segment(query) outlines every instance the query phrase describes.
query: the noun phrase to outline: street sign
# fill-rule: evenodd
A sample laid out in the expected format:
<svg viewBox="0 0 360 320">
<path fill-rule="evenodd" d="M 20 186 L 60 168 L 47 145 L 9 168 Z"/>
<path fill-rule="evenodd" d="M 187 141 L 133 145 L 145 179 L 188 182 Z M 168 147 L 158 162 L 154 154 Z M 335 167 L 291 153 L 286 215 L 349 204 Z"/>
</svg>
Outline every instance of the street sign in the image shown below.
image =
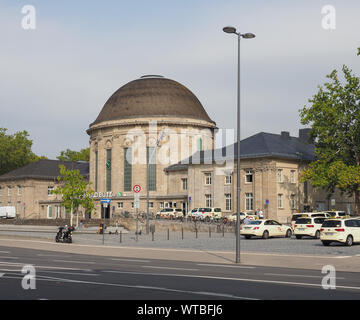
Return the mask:
<svg viewBox="0 0 360 320">
<path fill-rule="evenodd" d="M 111 199 L 102 198 L 100 201 L 100 203 L 103 203 L 110 204 L 111 200 Z"/>
<path fill-rule="evenodd" d="M 122 196 L 122 192 L 118 192 L 117 196 L 120 197 Z"/>
<path fill-rule="evenodd" d="M 269 205 L 269 199 L 266 199 L 265 202 L 266 205 Z"/>
<path fill-rule="evenodd" d="M 140 194 L 134 194 L 134 207 L 135 209 L 139 209 L 140 207 Z"/>
<path fill-rule="evenodd" d="M 134 185 L 133 190 L 135 193 L 139 193 L 141 190 L 141 189 L 140 185 Z"/>
<path fill-rule="evenodd" d="M 189 200 L 187 201 L 191 202 L 191 196 L 189 196 Z"/>
</svg>

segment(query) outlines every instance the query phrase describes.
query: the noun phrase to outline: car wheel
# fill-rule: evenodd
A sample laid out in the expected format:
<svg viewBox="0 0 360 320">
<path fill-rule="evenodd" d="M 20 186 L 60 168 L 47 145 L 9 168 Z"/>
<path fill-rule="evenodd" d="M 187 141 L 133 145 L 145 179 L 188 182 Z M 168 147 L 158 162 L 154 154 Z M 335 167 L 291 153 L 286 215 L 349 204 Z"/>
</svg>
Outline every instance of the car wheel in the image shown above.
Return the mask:
<svg viewBox="0 0 360 320">
<path fill-rule="evenodd" d="M 302 236 L 298 235 L 296 235 L 296 239 L 302 239 Z"/>
<path fill-rule="evenodd" d="M 320 231 L 318 231 L 320 230 L 316 231 L 315 237 L 316 239 L 320 239 Z"/>
<path fill-rule="evenodd" d="M 325 246 L 329 246 L 330 245 L 330 241 L 322 241 L 322 244 Z"/>
<path fill-rule="evenodd" d="M 251 237 L 251 235 L 245 235 L 245 236 L 246 239 L 250 239 Z"/>
<path fill-rule="evenodd" d="M 349 235 L 346 240 L 346 246 L 352 246 L 353 242 L 353 237 L 350 235 Z"/>
<path fill-rule="evenodd" d="M 262 238 L 264 239 L 268 239 L 269 237 L 269 233 L 266 229 L 263 233 Z"/>
<path fill-rule="evenodd" d="M 206 217 L 205 220 L 207 223 L 210 222 L 210 218 L 208 217 Z"/>
<path fill-rule="evenodd" d="M 289 228 L 286 233 L 286 237 L 289 238 L 291 238 L 292 234 L 292 232 Z"/>
</svg>

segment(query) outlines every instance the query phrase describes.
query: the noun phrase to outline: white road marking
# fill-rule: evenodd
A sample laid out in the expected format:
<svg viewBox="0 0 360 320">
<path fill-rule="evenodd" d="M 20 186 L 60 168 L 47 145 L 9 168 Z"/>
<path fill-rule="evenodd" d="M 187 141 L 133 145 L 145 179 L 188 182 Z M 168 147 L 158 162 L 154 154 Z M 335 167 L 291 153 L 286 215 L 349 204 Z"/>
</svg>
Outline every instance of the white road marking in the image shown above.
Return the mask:
<svg viewBox="0 0 360 320">
<path fill-rule="evenodd" d="M 235 299 L 252 300 L 260 300 L 258 299 L 245 297 L 235 296 L 235 295 L 212 292 L 191 291 L 187 290 L 172 289 L 163 287 L 146 286 L 136 285 L 128 285 L 111 283 L 95 282 L 90 281 L 74 280 L 61 278 L 49 277 L 41 276 L 41 278 L 37 278 L 38 281 L 44 281 L 57 282 L 62 281 L 66 283 L 70 283 L 87 284 L 105 286 L 110 286 L 128 288 L 141 289 L 154 290 L 172 292 L 191 294 L 200 295 L 214 296 L 218 297 L 220 296 L 229 298 L 230 297 Z M 18 279 L 13 277 L 5 277 L 9 278 Z"/>
<path fill-rule="evenodd" d="M 278 276 L 291 277 L 295 277 L 312 278 L 323 278 L 323 276 L 318 276 L 304 275 L 288 274 L 284 274 L 268 273 L 264 273 L 264 275 Z M 343 280 L 347 278 L 339 277 L 336 276 L 335 278 L 338 279 L 340 279 Z"/>
<path fill-rule="evenodd" d="M 0 278 L 6 274 L 4 273 L 0 273 Z"/>
<path fill-rule="evenodd" d="M 95 264 L 95 262 L 80 261 L 76 261 L 60 260 L 53 260 L 54 262 L 58 262 L 73 263 L 88 264 Z"/>
<path fill-rule="evenodd" d="M 85 269 L 71 268 L 56 266 L 44 266 L 36 265 L 34 264 L 35 267 L 39 269 L 52 269 L 65 270 L 82 271 L 91 272 L 94 270 L 89 269 Z M 22 266 L 30 263 L 20 263 L 4 262 L 0 262 L 0 267 L 3 266 L 11 267 L 16 266 Z"/>
<path fill-rule="evenodd" d="M 132 262 L 142 262 L 147 263 L 151 261 L 149 260 L 144 260 L 136 259 L 138 260 L 133 259 L 129 259 L 115 258 L 110 258 L 110 260 L 117 261 Z"/>
<path fill-rule="evenodd" d="M 234 268 L 238 268 L 242 269 L 240 268 L 250 269 L 254 269 L 257 267 L 249 266 L 239 266 L 229 265 L 225 265 L 209 264 L 196 264 L 199 266 L 208 266 L 221 267 Z"/>
<path fill-rule="evenodd" d="M 348 258 L 353 256 L 340 256 L 322 255 L 306 255 L 288 254 L 269 253 L 261 253 L 247 252 L 243 252 L 244 255 L 250 255 L 269 256 L 273 256 L 288 257 L 292 257 L 297 258 L 295 257 L 312 258 L 316 258 L 331 259 L 335 259 Z"/>
<path fill-rule="evenodd" d="M 321 284 L 305 283 L 293 282 L 281 281 L 269 280 L 259 279 L 239 278 L 223 277 L 209 276 L 182 274 L 171 274 L 149 273 L 133 272 L 111 271 L 113 270 L 107 271 L 106 270 L 102 272 L 113 273 L 131 274 L 138 275 L 164 276 L 175 277 L 179 277 L 200 278 L 211 279 L 236 281 L 247 282 L 266 283 L 283 285 L 302 286 L 310 286 L 323 288 Z M 360 287 L 342 286 L 337 285 L 336 288 L 358 290 L 360 290 Z"/>
<path fill-rule="evenodd" d="M 190 271 L 199 271 L 199 269 L 193 269 L 181 268 L 169 267 L 153 266 L 142 266 L 142 268 L 145 268 L 160 269 L 177 270 Z"/>
<path fill-rule="evenodd" d="M 11 253 L 8 251 L 0 251 L 0 253 L 7 254 Z"/>
<path fill-rule="evenodd" d="M 12 257 L 4 256 L 0 256 L 0 259 L 20 259 L 17 257 Z"/>
<path fill-rule="evenodd" d="M 59 257 L 59 255 L 55 254 L 50 255 L 52 254 L 37 254 L 37 256 L 50 257 Z"/>
<path fill-rule="evenodd" d="M 76 275 L 93 276 L 99 276 L 99 274 L 95 274 L 83 273 L 75 273 L 69 272 L 53 271 L 40 271 L 43 273 L 53 273 L 57 274 L 70 275 Z"/>
</svg>

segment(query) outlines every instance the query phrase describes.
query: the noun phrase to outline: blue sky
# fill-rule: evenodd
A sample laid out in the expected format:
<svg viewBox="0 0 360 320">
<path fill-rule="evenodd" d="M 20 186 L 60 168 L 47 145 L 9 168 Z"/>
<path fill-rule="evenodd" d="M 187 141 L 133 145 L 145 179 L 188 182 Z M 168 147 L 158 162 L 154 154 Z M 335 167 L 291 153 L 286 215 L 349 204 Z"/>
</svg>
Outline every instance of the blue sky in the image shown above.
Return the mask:
<svg viewBox="0 0 360 320">
<path fill-rule="evenodd" d="M 316 91 L 318 86 L 326 81 L 325 75 L 345 64 L 352 68 L 354 73 L 360 75 L 360 57 L 356 57 L 356 48 L 360 46 L 359 32 L 360 28 L 360 2 L 355 0 L 339 1 L 296 0 L 292 1 L 217 1 L 213 0 L 151 1 L 32 1 L 0 0 L 0 36 L 1 40 L 0 61 L 0 127 L 6 127 L 11 132 L 26 129 L 34 141 L 33 149 L 35 153 L 53 158 L 66 148 L 78 150 L 88 146 L 88 136 L 85 131 L 97 115 L 110 95 L 124 84 L 145 74 L 159 74 L 182 83 L 197 95 L 210 116 L 220 128 L 236 128 L 236 38 L 221 31 L 224 26 L 233 25 L 243 32 L 252 32 L 256 34 L 255 40 L 242 40 L 241 55 L 241 85 L 242 111 L 241 134 L 244 138 L 261 131 L 277 133 L 284 130 L 296 136 L 300 127 L 299 110 Z M 36 7 L 37 30 L 22 30 L 21 25 L 21 8 L 28 3 Z M 326 4 L 332 4 L 336 10 L 336 30 L 326 30 L 321 27 L 322 16 L 321 9 Z"/>
</svg>

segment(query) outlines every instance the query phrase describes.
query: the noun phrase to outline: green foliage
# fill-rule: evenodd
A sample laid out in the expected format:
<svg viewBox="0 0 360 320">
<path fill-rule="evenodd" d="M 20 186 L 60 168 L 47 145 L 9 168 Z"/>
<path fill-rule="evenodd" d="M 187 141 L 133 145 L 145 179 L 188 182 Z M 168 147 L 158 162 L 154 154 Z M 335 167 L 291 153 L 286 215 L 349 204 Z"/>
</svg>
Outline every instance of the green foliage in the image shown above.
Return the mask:
<svg viewBox="0 0 360 320">
<path fill-rule="evenodd" d="M 63 161 L 84 161 L 89 162 L 90 156 L 90 148 L 84 148 L 79 151 L 75 151 L 68 149 L 65 151 L 61 151 L 60 155 L 57 158 L 58 160 Z"/>
<path fill-rule="evenodd" d="M 300 112 L 302 125 L 311 125 L 310 136 L 314 142 L 316 155 L 318 160 L 310 165 L 310 168 L 302 174 L 301 181 L 309 181 L 316 187 L 320 187 L 326 189 L 332 193 L 337 188 L 349 194 L 358 193 L 360 190 L 360 82 L 358 76 L 352 75 L 352 71 L 344 65 L 342 69 L 344 77 L 343 84 L 339 79 L 336 69 L 327 78 L 331 80 L 323 85 L 325 87 L 319 87 L 319 91 L 309 100 L 311 107 L 304 107 Z"/>
<path fill-rule="evenodd" d="M 64 165 L 60 165 L 60 176 L 56 179 L 60 182 L 62 182 L 60 186 L 53 190 L 52 193 L 55 194 L 62 195 L 63 205 L 67 210 L 76 209 L 81 206 L 89 212 L 91 212 L 94 208 L 94 201 L 91 195 L 94 191 L 89 187 L 87 182 L 80 174 L 80 170 L 67 170 Z"/>
<path fill-rule="evenodd" d="M 31 149 L 32 147 L 32 140 L 28 139 L 29 135 L 27 131 L 16 132 L 16 133 L 12 135 L 6 134 L 7 129 L 3 128 L 0 128 L 0 175 L 4 174 L 38 160 L 46 157 L 39 157 L 34 154 Z"/>
</svg>

